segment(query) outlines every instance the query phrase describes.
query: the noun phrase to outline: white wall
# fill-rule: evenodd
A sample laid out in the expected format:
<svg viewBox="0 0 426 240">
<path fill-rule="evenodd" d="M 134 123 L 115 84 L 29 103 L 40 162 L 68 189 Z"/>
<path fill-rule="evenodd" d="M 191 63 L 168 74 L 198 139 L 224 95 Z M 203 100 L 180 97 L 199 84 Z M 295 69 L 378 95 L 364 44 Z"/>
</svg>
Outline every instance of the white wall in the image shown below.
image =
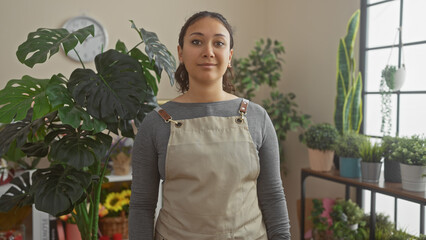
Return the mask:
<svg viewBox="0 0 426 240">
<path fill-rule="evenodd" d="M 109 48 L 113 47 L 119 38 L 129 46 L 136 44 L 139 39 L 134 30 L 130 28 L 129 19 L 133 19 L 138 26 L 157 33 L 160 39 L 176 57 L 177 38 L 180 28 L 188 17 L 199 10 L 219 11 L 229 20 L 235 31 L 235 56 L 247 56 L 257 39 L 269 37 L 283 41 L 286 50 L 283 80 L 279 85 L 282 92 L 294 92 L 300 108 L 303 112 L 311 115 L 314 122 L 333 122 L 334 101 L 336 89 L 335 79 L 336 65 L 336 55 L 339 38 L 345 35 L 347 22 L 352 13 L 360 6 L 360 0 L 219 0 L 213 1 L 201 0 L 129 0 L 120 2 L 109 0 L 86 1 L 40 0 L 36 1 L 26 0 L 1 0 L 0 5 L 0 88 L 3 88 L 8 80 L 20 78 L 26 74 L 39 78 L 48 78 L 59 72 L 68 76 L 79 64 L 68 59 L 62 52 L 52 57 L 47 63 L 34 66 L 33 70 L 18 62 L 15 53 L 19 45 L 25 41 L 28 33 L 40 27 L 60 28 L 69 18 L 83 14 L 93 17 L 104 25 L 109 35 Z M 297 133 L 291 133 L 284 145 L 286 154 L 288 173 L 283 179 L 291 221 L 293 239 L 300 239 L 297 221 L 296 200 L 300 198 L 300 169 L 308 166 L 306 147 L 298 142 Z M 344 196 L 344 187 L 324 181 L 307 179 L 308 197 Z M 167 76 L 163 74 L 158 97 L 162 99 L 170 99 L 177 95 L 176 91 L 169 85 Z M 258 95 L 258 100 L 267 95 L 267 89 L 262 89 Z"/>
</svg>

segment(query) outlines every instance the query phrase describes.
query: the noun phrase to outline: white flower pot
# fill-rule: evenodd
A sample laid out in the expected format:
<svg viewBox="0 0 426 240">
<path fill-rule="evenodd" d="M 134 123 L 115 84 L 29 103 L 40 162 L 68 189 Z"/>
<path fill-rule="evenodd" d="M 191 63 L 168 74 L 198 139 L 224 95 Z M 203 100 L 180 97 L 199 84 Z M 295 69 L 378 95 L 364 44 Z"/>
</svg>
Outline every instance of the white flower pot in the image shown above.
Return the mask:
<svg viewBox="0 0 426 240">
<path fill-rule="evenodd" d="M 334 151 L 321 151 L 316 149 L 312 149 L 308 148 L 308 152 L 310 167 L 312 170 L 319 171 L 330 171 L 333 165 L 333 161 Z"/>
<path fill-rule="evenodd" d="M 396 91 L 400 90 L 402 87 L 405 81 L 406 71 L 405 66 L 401 67 L 402 68 L 397 69 L 394 75 L 394 79 L 393 88 L 391 83 L 386 82 L 388 87 L 393 90 Z"/>
<path fill-rule="evenodd" d="M 401 172 L 402 188 L 405 190 L 419 192 L 424 192 L 426 189 L 426 166 L 410 165 L 400 163 Z"/>
</svg>

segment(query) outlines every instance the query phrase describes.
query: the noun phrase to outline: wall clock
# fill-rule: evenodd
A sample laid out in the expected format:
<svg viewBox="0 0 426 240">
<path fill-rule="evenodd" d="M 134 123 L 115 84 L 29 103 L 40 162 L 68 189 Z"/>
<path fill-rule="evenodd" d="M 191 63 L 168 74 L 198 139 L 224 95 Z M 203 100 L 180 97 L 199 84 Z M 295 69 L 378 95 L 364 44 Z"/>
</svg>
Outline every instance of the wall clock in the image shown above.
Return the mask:
<svg viewBox="0 0 426 240">
<path fill-rule="evenodd" d="M 108 37 L 107 33 L 105 29 L 99 22 L 92 18 L 85 16 L 78 16 L 70 19 L 62 26 L 70 32 L 72 32 L 90 25 L 94 24 L 95 33 L 94 37 L 90 35 L 82 44 L 78 44 L 75 49 L 78 53 L 80 57 L 83 62 L 90 62 L 94 60 L 95 56 L 104 51 L 105 51 L 108 43 Z M 72 50 L 68 52 L 67 56 L 76 61 L 79 61 L 78 57 L 74 51 Z"/>
</svg>

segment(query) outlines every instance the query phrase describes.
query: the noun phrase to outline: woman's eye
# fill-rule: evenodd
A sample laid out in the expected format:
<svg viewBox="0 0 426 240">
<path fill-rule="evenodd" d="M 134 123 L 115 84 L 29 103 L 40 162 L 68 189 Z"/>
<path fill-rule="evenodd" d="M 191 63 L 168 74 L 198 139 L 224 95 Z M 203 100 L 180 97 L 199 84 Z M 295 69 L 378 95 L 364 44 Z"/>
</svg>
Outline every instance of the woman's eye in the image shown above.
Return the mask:
<svg viewBox="0 0 426 240">
<path fill-rule="evenodd" d="M 223 42 L 216 42 L 216 45 L 219 46 L 224 46 L 226 44 Z"/>
<path fill-rule="evenodd" d="M 192 40 L 191 43 L 195 45 L 200 45 L 201 43 L 201 41 L 197 40 Z"/>
</svg>

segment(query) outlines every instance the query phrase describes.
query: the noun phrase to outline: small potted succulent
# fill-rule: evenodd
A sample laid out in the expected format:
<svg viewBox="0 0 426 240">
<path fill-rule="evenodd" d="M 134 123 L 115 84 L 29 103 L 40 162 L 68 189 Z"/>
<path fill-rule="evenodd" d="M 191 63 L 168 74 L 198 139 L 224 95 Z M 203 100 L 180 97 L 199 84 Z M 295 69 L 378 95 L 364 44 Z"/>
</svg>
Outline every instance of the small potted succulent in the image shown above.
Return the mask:
<svg viewBox="0 0 426 240">
<path fill-rule="evenodd" d="M 360 165 L 361 159 L 360 152 L 360 148 L 362 144 L 365 140 L 363 135 L 358 134 L 354 132 L 350 132 L 339 136 L 335 149 L 336 153 L 339 157 L 340 172 L 340 176 L 344 177 L 353 178 L 361 178 L 361 169 Z"/>
<path fill-rule="evenodd" d="M 426 189 L 426 138 L 416 135 L 409 137 L 400 138 L 398 144 L 391 155 L 390 154 L 390 159 L 400 162 L 402 184 L 402 188 L 409 191 L 424 192 Z"/>
<path fill-rule="evenodd" d="M 321 123 L 310 126 L 307 131 L 303 135 L 302 142 L 307 145 L 308 149 L 310 168 L 317 171 L 330 171 L 333 165 L 334 147 L 335 144 L 339 135 L 337 129 L 332 125 L 328 123 Z"/>
<path fill-rule="evenodd" d="M 375 183 L 379 182 L 380 175 L 381 171 L 383 152 L 382 147 L 377 143 L 372 143 L 367 137 L 360 147 L 361 165 L 362 180 L 366 182 L 370 182 Z"/>
</svg>

